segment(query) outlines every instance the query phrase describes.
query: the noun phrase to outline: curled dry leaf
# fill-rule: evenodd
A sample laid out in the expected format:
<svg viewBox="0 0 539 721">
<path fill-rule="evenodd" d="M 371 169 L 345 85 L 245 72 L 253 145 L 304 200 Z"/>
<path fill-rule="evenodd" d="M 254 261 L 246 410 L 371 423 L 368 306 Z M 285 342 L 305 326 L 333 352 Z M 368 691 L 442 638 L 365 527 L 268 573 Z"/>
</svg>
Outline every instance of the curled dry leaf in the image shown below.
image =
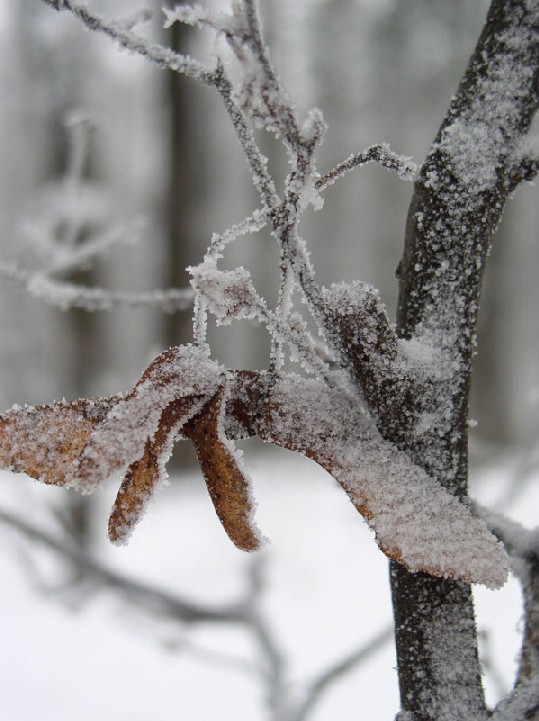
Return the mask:
<svg viewBox="0 0 539 721">
<path fill-rule="evenodd" d="M 254 505 L 249 490 L 249 482 L 240 456 L 231 439 L 258 434 L 263 440 L 303 454 L 319 463 L 336 479 L 373 530 L 381 550 L 410 569 L 498 588 L 505 580 L 509 563 L 502 546 L 473 512 L 380 435 L 372 420 L 359 412 L 356 399 L 319 381 L 283 374 L 269 381 L 268 373 L 252 371 L 227 371 L 209 359 L 204 351 L 191 345 L 167 350 L 155 359 L 129 394 L 102 399 L 88 399 L 34 408 L 15 408 L 0 417 L 0 466 L 24 473 L 42 481 L 89 492 L 110 475 L 121 470 L 125 473 L 109 522 L 109 534 L 112 541 L 124 543 L 162 478 L 174 439 L 181 435 L 194 443 L 211 499 L 226 532 L 238 548 L 250 551 L 259 547 L 261 539 L 252 519 Z"/>
<path fill-rule="evenodd" d="M 25 474 L 44 483 L 69 487 L 77 486 L 78 460 L 92 433 L 104 420 L 115 405 L 121 401 L 121 395 L 108 398 L 91 398 L 34 407 L 24 407 L 16 406 L 0 416 L 0 467 Z"/>
<path fill-rule="evenodd" d="M 472 514 L 471 509 L 446 491 L 421 468 L 415 465 L 407 455 L 382 438 L 373 424 L 358 412 L 357 406 L 351 398 L 317 381 L 288 376 L 282 377 L 273 387 L 267 403 L 260 434 L 263 439 L 301 453 L 317 462 L 337 480 L 374 532 L 379 546 L 388 557 L 401 563 L 412 572 L 422 571 L 436 576 L 449 577 L 494 588 L 502 586 L 507 578 L 509 563 L 502 544 L 491 534 L 483 521 Z"/>
<path fill-rule="evenodd" d="M 166 477 L 165 468 L 175 438 L 184 424 L 197 413 L 223 383 L 223 369 L 208 358 L 204 351 L 193 346 L 183 346 L 169 349 L 158 356 L 150 365 L 129 394 L 110 398 L 86 399 L 37 407 L 15 407 L 0 417 L 0 466 L 18 472 L 22 472 L 42 482 L 70 487 L 84 493 L 90 493 L 109 477 L 119 472 L 125 473 L 109 521 L 109 538 L 116 543 L 125 542 L 160 481 Z"/>
<path fill-rule="evenodd" d="M 195 290 L 205 301 L 209 310 L 213 314 L 220 325 L 229 325 L 233 319 L 256 318 L 266 306 L 256 292 L 249 273 L 245 268 L 239 267 L 231 271 L 217 269 L 216 259 L 207 259 L 199 265 L 188 269 L 192 276 L 191 284 Z"/>
<path fill-rule="evenodd" d="M 176 400 L 185 399 L 185 403 L 175 406 L 183 412 L 181 417 L 176 419 L 176 425 L 182 425 L 197 413 L 209 397 L 214 394 L 221 380 L 223 369 L 208 358 L 205 352 L 195 346 L 187 345 L 170 348 L 160 354 L 148 367 L 132 390 L 111 411 L 91 436 L 82 451 L 79 461 L 79 482 L 87 491 L 91 491 L 113 474 L 125 470 L 143 455 L 147 443 L 156 433 L 164 410 Z"/>
<path fill-rule="evenodd" d="M 172 402 L 162 413 L 157 430 L 153 437 L 147 438 L 142 456 L 130 465 L 124 477 L 117 495 L 109 518 L 108 529 L 109 540 L 119 545 L 127 542 L 136 524 L 141 518 L 147 504 L 151 499 L 161 480 L 166 476 L 165 465 L 171 454 L 173 441 L 192 405 L 192 398 L 181 398 Z"/>
<path fill-rule="evenodd" d="M 228 536 L 239 549 L 252 552 L 261 546 L 261 536 L 252 519 L 254 511 L 249 481 L 242 463 L 240 453 L 234 447 L 232 442 L 226 438 L 224 430 L 224 418 L 225 386 L 222 386 L 214 396 L 209 400 L 200 413 L 184 427 L 183 433 L 193 442 L 209 493 L 217 514 Z"/>
</svg>

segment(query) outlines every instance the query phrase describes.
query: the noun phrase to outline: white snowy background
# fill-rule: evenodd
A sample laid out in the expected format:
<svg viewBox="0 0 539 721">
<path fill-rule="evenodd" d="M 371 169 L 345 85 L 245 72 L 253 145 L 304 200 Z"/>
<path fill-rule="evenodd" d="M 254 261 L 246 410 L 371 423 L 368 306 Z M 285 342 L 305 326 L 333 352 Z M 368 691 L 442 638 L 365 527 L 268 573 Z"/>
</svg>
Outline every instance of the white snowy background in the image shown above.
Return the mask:
<svg viewBox="0 0 539 721">
<path fill-rule="evenodd" d="M 92 719 L 136 721 L 184 718 L 195 721 L 211 718 L 242 719 L 265 718 L 264 699 L 257 679 L 239 661 L 256 664 L 256 654 L 248 638 L 239 630 L 202 624 L 193 629 L 134 611 L 111 591 L 86 592 L 83 587 L 71 598 L 36 588 L 36 570 L 51 589 L 65 581 L 65 573 L 50 554 L 4 529 L 0 537 L 2 640 L 0 655 L 0 710 L 6 719 Z M 264 604 L 278 642 L 285 652 L 291 679 L 299 685 L 378 634 L 391 622 L 387 561 L 375 545 L 370 531 L 331 477 L 312 462 L 290 453 L 274 451 L 253 457 L 250 464 L 258 500 L 257 521 L 272 541 L 265 551 L 267 582 Z M 245 581 L 242 571 L 251 560 L 232 546 L 218 523 L 200 475 L 195 473 L 160 492 L 126 548 L 111 547 L 105 539 L 105 521 L 112 493 L 101 492 L 95 516 L 96 534 L 103 539 L 97 552 L 103 563 L 132 577 L 207 603 L 236 600 Z M 353 719 L 362 708 L 373 719 L 391 719 L 399 706 L 393 647 L 390 641 L 361 665 L 335 683 L 311 716 L 314 720 Z M 486 655 L 496 664 L 485 668 L 486 691 L 492 703 L 509 687 L 514 674 L 519 638 L 520 602 L 518 586 L 512 578 L 500 592 L 476 588 L 478 622 Z M 49 516 L 38 510 L 58 501 L 63 491 L 41 486 L 25 477 L 2 473 L 0 493 L 2 508 L 20 510 L 40 527 L 55 530 Z M 502 492 L 515 467 L 509 462 L 477 479 L 478 498 Z M 511 507 L 511 517 L 533 525 L 539 497 L 537 479 L 530 478 L 527 493 Z"/>
</svg>

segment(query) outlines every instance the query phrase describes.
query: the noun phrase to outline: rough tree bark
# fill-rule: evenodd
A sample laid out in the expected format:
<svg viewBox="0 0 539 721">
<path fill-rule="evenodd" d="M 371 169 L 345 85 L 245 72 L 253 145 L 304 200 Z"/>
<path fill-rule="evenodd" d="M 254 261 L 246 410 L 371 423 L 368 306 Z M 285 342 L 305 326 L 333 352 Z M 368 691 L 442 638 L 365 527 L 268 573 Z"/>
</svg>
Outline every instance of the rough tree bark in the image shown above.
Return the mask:
<svg viewBox="0 0 539 721">
<path fill-rule="evenodd" d="M 491 240 L 500 219 L 505 202 L 518 183 L 537 170 L 519 149 L 519 143 L 526 134 L 539 103 L 539 6 L 537 2 L 494 0 L 472 58 L 417 180 L 408 218 L 403 259 L 399 267 L 400 285 L 397 328 L 399 336 L 409 338 L 428 329 L 438 340 L 440 349 L 456 361 L 456 372 L 451 382 L 435 388 L 437 407 L 445 406 L 450 422 L 429 435 L 428 445 L 388 424 L 385 433 L 452 492 L 463 498 L 467 495 L 467 431 L 471 359 L 474 347 L 481 282 Z M 471 587 L 460 582 L 407 572 L 402 566 L 392 561 L 390 570 L 395 618 L 399 678 L 403 711 L 412 712 L 417 721 L 487 717 L 481 684 Z M 421 411 L 415 398 L 403 413 L 416 420 Z"/>
</svg>

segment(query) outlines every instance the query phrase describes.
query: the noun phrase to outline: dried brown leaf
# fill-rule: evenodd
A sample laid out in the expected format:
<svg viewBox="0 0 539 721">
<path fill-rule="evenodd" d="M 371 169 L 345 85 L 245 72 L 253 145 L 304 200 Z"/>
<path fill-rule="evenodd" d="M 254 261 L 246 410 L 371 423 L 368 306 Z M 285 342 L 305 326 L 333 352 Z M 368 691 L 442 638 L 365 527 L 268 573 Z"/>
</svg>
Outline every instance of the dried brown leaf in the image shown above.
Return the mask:
<svg viewBox="0 0 539 721">
<path fill-rule="evenodd" d="M 321 382 L 303 379 L 296 376 L 282 376 L 272 389 L 259 431 L 264 440 L 301 453 L 314 460 L 332 475 L 342 487 L 374 532 L 379 546 L 387 556 L 401 563 L 412 572 L 422 571 L 437 576 L 454 578 L 495 588 L 503 585 L 507 577 L 508 560 L 503 547 L 466 505 L 450 494 L 406 455 L 380 436 L 375 426 L 359 413 L 356 403 L 344 393 L 329 389 Z"/>
<path fill-rule="evenodd" d="M 70 487 L 78 486 L 79 459 L 93 431 L 106 417 L 109 412 L 120 400 L 120 395 L 108 398 L 91 398 L 34 407 L 15 407 L 0 416 L 0 467 L 14 471 L 24 473 L 45 483 Z"/>
<path fill-rule="evenodd" d="M 217 514 L 228 536 L 239 549 L 252 552 L 261 546 L 261 537 L 252 520 L 253 508 L 248 479 L 240 464 L 239 457 L 233 446 L 232 442 L 226 439 L 224 432 L 223 406 L 225 401 L 225 389 L 223 385 L 205 405 L 198 415 L 184 427 L 183 433 L 193 442 L 209 493 Z"/>
<path fill-rule="evenodd" d="M 229 536 L 238 548 L 249 551 L 260 547 L 260 536 L 252 521 L 253 505 L 240 455 L 225 433 L 238 438 L 255 432 L 266 441 L 303 454 L 319 463 L 338 481 L 373 530 L 381 550 L 410 569 L 496 587 L 504 583 L 508 563 L 504 550 L 482 521 L 407 456 L 382 438 L 371 420 L 359 411 L 357 400 L 317 380 L 282 374 L 269 387 L 267 374 L 250 371 L 230 372 L 226 385 L 222 368 L 209 360 L 202 350 L 187 345 L 166 352 L 153 361 L 129 396 L 67 402 L 33 408 L 15 408 L 0 416 L 0 467 L 27 474 L 46 483 L 74 487 L 86 493 L 116 469 L 128 467 L 108 524 L 111 540 L 118 542 L 125 540 L 162 477 L 175 435 L 181 432 L 193 441 L 215 510 Z"/>
<path fill-rule="evenodd" d="M 177 400 L 182 398 L 185 402 L 176 407 L 184 409 L 183 423 L 196 414 L 209 397 L 215 393 L 222 375 L 222 368 L 208 359 L 205 353 L 196 347 L 188 345 L 170 348 L 159 355 L 148 367 L 131 392 L 122 399 L 90 436 L 81 456 L 80 467 L 81 482 L 90 487 L 95 487 L 118 471 L 123 471 L 143 457 L 148 438 L 153 438 L 157 430 L 164 410 Z"/>
<path fill-rule="evenodd" d="M 120 544 L 126 543 L 136 523 L 140 520 L 147 505 L 165 474 L 164 466 L 170 454 L 174 437 L 179 430 L 192 402 L 192 398 L 181 398 L 170 404 L 162 413 L 158 428 L 153 438 L 147 439 L 142 457 L 131 464 L 122 482 L 109 518 L 108 529 L 109 538 L 113 543 Z"/>
</svg>

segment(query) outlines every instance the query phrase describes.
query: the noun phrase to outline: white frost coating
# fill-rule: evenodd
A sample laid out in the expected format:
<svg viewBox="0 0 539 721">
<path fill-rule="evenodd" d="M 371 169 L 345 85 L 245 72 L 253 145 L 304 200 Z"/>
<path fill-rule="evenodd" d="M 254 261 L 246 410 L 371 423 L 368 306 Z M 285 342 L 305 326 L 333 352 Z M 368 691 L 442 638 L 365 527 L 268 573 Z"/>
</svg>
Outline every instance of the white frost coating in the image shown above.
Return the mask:
<svg viewBox="0 0 539 721">
<path fill-rule="evenodd" d="M 199 4 L 191 5 L 179 5 L 172 9 L 163 7 L 162 10 L 166 18 L 163 28 L 167 29 L 177 22 L 183 23 L 188 25 L 201 27 L 205 26 L 213 28 L 216 32 L 231 33 L 239 33 L 244 27 L 242 6 L 238 3 L 232 2 L 232 14 L 215 12 L 203 7 Z"/>
<path fill-rule="evenodd" d="M 33 296 L 43 301 L 48 305 L 65 310 L 79 308 L 89 311 L 98 311 L 109 310 L 117 306 L 157 308 L 163 311 L 172 313 L 189 308 L 193 303 L 194 294 L 190 288 L 157 290 L 144 293 L 137 293 L 107 290 L 107 289 L 78 285 L 37 273 L 26 273 L 22 271 L 16 279 L 26 281 L 26 289 Z M 1 267 L 0 274 L 4 274 Z"/>
<path fill-rule="evenodd" d="M 315 182 L 316 178 L 311 176 L 305 179 L 306 180 L 300 179 L 289 182 L 287 188 L 289 192 L 298 194 L 298 206 L 301 211 L 306 210 L 310 205 L 316 210 L 322 210 L 324 203 L 324 199 L 321 197 L 320 192 L 317 188 Z"/>
<path fill-rule="evenodd" d="M 453 167 L 457 172 L 460 181 L 464 183 L 472 192 L 481 192 L 496 182 L 498 162 L 497 153 L 503 138 L 502 130 L 497 127 L 491 127 L 488 121 L 479 122 L 474 117 L 464 120 L 459 118 L 451 125 L 444 130 L 440 146 L 450 152 L 453 162 Z"/>
<path fill-rule="evenodd" d="M 531 31 L 513 25 L 500 35 L 499 42 L 513 52 L 497 53 L 495 58 L 490 60 L 486 77 L 479 77 L 476 96 L 466 112 L 444 130 L 438 146 L 450 155 L 453 172 L 471 194 L 479 193 L 494 185 L 497 179 L 497 171 L 507 152 L 507 138 L 521 135 L 514 132 L 520 120 L 521 110 L 517 102 L 524 93 L 528 93 L 534 69 L 521 62 L 515 62 L 514 53 L 530 41 L 522 34 Z M 436 186 L 436 178 L 431 178 L 432 185 Z"/>
<path fill-rule="evenodd" d="M 476 701 L 476 693 L 469 681 L 469 669 L 478 652 L 474 634 L 469 632 L 474 629 L 474 622 L 469 616 L 463 615 L 457 604 L 443 603 L 430 608 L 429 623 L 425 625 L 425 631 L 423 639 L 423 648 L 429 659 L 431 671 L 435 677 L 441 679 L 435 695 L 427 692 L 422 700 L 421 711 L 425 714 L 424 718 L 435 719 L 439 721 L 452 721 L 456 719 L 468 721 L 485 721 L 488 716 L 478 708 Z M 456 701 L 455 688 L 459 688 L 459 697 Z"/>
<path fill-rule="evenodd" d="M 214 258 L 208 258 L 198 266 L 187 268 L 193 278 L 191 284 L 195 290 L 203 299 L 208 310 L 216 317 L 218 324 L 227 326 L 234 319 L 258 318 L 265 310 L 265 304 L 261 297 L 257 294 L 248 271 L 243 267 L 239 267 L 231 271 L 225 271 L 218 269 Z"/>
<path fill-rule="evenodd" d="M 498 538 L 503 539 L 509 554 L 517 562 L 524 557 L 530 564 L 539 551 L 539 527 L 532 528 L 528 528 L 517 522 L 497 512 L 475 503 L 473 504 L 476 511 L 483 519 L 487 525 Z M 518 573 L 518 567 L 514 569 Z"/>
<path fill-rule="evenodd" d="M 270 541 L 262 532 L 254 520 L 257 507 L 257 502 L 252 491 L 252 480 L 243 458 L 243 451 L 237 448 L 234 442 L 228 439 L 226 435 L 225 423 L 226 419 L 226 397 L 228 394 L 228 383 L 225 383 L 225 399 L 221 404 L 217 421 L 217 431 L 219 440 L 227 449 L 231 454 L 245 482 L 246 489 L 248 494 L 249 504 L 248 513 L 246 517 L 251 531 L 259 543 L 259 548 L 266 544 Z"/>
<path fill-rule="evenodd" d="M 379 143 L 380 155 L 380 163 L 389 168 L 394 170 L 403 181 L 413 181 L 417 178 L 418 168 L 417 164 L 413 161 L 412 157 L 399 154 L 393 151 L 388 143 Z"/>
<path fill-rule="evenodd" d="M 523 162 L 532 160 L 537 162 L 539 158 L 539 134 L 536 132 L 524 136 L 516 146 L 514 151 L 512 160 L 515 167 L 522 167 Z"/>
<path fill-rule="evenodd" d="M 88 423 L 99 423 L 123 397 L 115 396 L 107 399 L 91 398 L 69 403 L 64 402 L 44 407 L 14 406 L 8 411 L 2 414 L 2 433 L 0 433 L 0 455 L 3 467 L 18 473 L 26 473 L 44 482 L 75 487 L 78 477 L 77 450 L 77 437 Z"/>
<path fill-rule="evenodd" d="M 213 257 L 218 258 L 226 246 L 240 236 L 259 231 L 267 225 L 269 218 L 267 211 L 261 210 L 255 210 L 253 214 L 242 221 L 230 227 L 221 234 L 213 233 L 210 246 L 207 252 L 207 257 Z"/>
<path fill-rule="evenodd" d="M 381 143 L 365 149 L 362 153 L 349 155 L 349 157 L 338 165 L 331 171 L 316 181 L 317 188 L 322 189 L 331 185 L 341 178 L 347 173 L 370 162 L 377 162 L 388 169 L 395 171 L 400 178 L 405 181 L 413 181 L 417 178 L 418 169 L 412 158 L 393 152 L 388 143 Z"/>
<path fill-rule="evenodd" d="M 81 492 L 90 492 L 114 472 L 124 469 L 142 455 L 146 441 L 155 434 L 163 410 L 174 400 L 193 396 L 192 401 L 186 405 L 185 414 L 177 423 L 183 425 L 199 411 L 210 396 L 215 393 L 222 379 L 223 368 L 208 358 L 206 352 L 195 346 L 174 347 L 161 355 L 150 368 L 145 377 L 134 389 L 132 393 L 122 400 L 111 410 L 106 419 L 91 436 L 80 460 L 80 476 L 74 484 Z"/>
<path fill-rule="evenodd" d="M 195 27 L 208 27 L 219 33 L 238 33 L 236 12 L 235 14 L 214 12 L 197 4 L 192 6 L 188 5 L 179 5 L 173 9 L 163 7 L 162 10 L 166 18 L 163 26 L 166 30 L 171 27 L 177 22 L 189 25 Z"/>
<path fill-rule="evenodd" d="M 342 281 L 322 290 L 324 303 L 330 310 L 337 312 L 339 316 L 351 315 L 355 315 L 360 311 L 367 308 L 368 304 L 373 302 L 381 303 L 378 290 L 368 283 L 359 280 L 355 280 L 350 283 Z"/>
<path fill-rule="evenodd" d="M 199 5 L 195 5 L 193 6 L 179 6 L 172 9 L 163 7 L 162 10 L 166 18 L 165 22 L 163 26 L 166 30 L 178 22 L 195 26 L 201 24 L 209 19 L 208 11 Z"/>
<path fill-rule="evenodd" d="M 301 129 L 302 135 L 304 139 L 317 145 L 321 144 L 328 127 L 324 119 L 322 111 L 318 108 L 313 108 L 308 111 L 306 119 Z"/>
<path fill-rule="evenodd" d="M 473 515 L 468 507 L 447 492 L 408 457 L 382 438 L 374 426 L 359 414 L 352 399 L 334 389 L 330 392 L 321 382 L 292 376 L 279 382 L 272 392 L 271 401 L 279 411 L 271 421 L 270 440 L 302 452 L 318 461 L 340 482 L 375 533 L 380 547 L 392 557 L 399 559 L 410 571 L 422 571 L 497 588 L 505 582 L 508 569 L 508 560 L 502 545 L 488 530 L 484 522 Z"/>
<path fill-rule="evenodd" d="M 397 339 L 399 352 L 398 359 L 404 369 L 419 379 L 429 378 L 440 381 L 449 380 L 460 370 L 460 364 L 456 358 L 456 353 L 449 354 L 440 348 L 436 338 L 429 331 L 415 337 L 409 339 Z"/>
<path fill-rule="evenodd" d="M 166 469 L 166 465 L 172 454 L 174 443 L 178 433 L 182 426 L 182 421 L 174 426 L 168 435 L 157 460 L 158 470 L 158 477 L 152 486 L 151 490 L 141 493 L 137 496 L 139 503 L 135 511 L 128 514 L 124 514 L 125 522 L 121 525 L 115 525 L 115 538 L 111 541 L 118 546 L 123 546 L 127 545 L 133 533 L 136 526 L 141 520 L 145 514 L 146 510 L 150 503 L 155 498 L 155 494 L 163 488 L 168 482 L 168 474 Z M 121 498 L 117 499 L 115 505 L 121 504 Z"/>
</svg>

